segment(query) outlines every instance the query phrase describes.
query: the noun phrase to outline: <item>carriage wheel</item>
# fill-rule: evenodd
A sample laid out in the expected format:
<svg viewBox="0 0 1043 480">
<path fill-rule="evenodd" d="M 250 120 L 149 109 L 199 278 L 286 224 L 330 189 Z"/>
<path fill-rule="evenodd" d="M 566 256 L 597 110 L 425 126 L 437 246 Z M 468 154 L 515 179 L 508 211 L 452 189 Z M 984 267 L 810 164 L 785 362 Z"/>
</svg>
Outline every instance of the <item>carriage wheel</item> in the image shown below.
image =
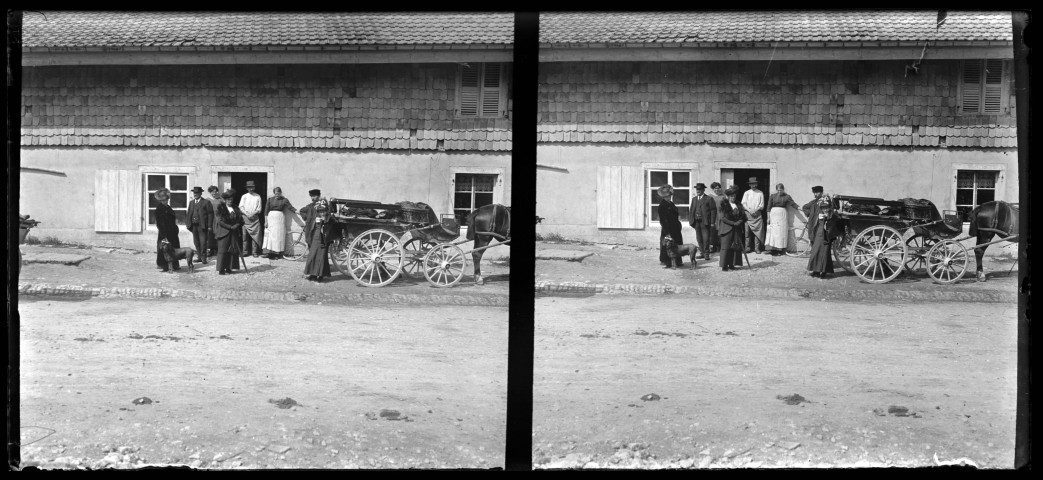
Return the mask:
<svg viewBox="0 0 1043 480">
<path fill-rule="evenodd" d="M 450 287 L 459 282 L 463 277 L 466 266 L 466 259 L 462 250 L 455 245 L 447 243 L 435 247 L 423 258 L 424 268 L 424 275 L 433 286 L 441 288 Z"/>
<path fill-rule="evenodd" d="M 805 257 L 809 254 L 811 247 L 810 236 L 806 225 L 799 227 L 792 227 L 790 230 L 790 235 L 789 239 L 790 243 L 789 247 L 785 251 L 786 255 L 794 257 Z"/>
<path fill-rule="evenodd" d="M 423 273 L 424 257 L 435 243 L 418 238 L 412 238 L 405 243 L 404 248 L 405 263 L 404 266 L 404 274 L 412 278 L 423 278 Z"/>
<path fill-rule="evenodd" d="M 851 248 L 853 241 L 853 236 L 846 232 L 844 235 L 834 241 L 832 245 L 832 252 L 834 257 L 835 263 L 848 272 L 853 272 L 850 263 Z"/>
<path fill-rule="evenodd" d="M 344 267 L 353 278 L 363 286 L 372 287 L 379 287 L 389 284 L 401 274 L 405 263 L 404 253 L 401 240 L 389 231 L 378 229 L 366 231 L 356 237 L 345 250 L 347 256 Z"/>
<path fill-rule="evenodd" d="M 906 242 L 908 254 L 908 258 L 905 265 L 905 269 L 912 273 L 922 274 L 926 271 L 927 263 L 927 257 L 928 251 L 938 242 L 934 239 L 920 235 L 912 235 Z"/>
<path fill-rule="evenodd" d="M 902 271 L 908 259 L 907 247 L 902 234 L 893 228 L 886 226 L 880 225 L 867 228 L 857 235 L 852 244 L 849 262 L 853 271 L 864 281 L 871 283 L 886 283 L 897 277 Z"/>
<path fill-rule="evenodd" d="M 349 239 L 337 238 L 331 244 L 328 250 L 331 263 L 342 275 L 350 276 L 347 266 Z"/>
<path fill-rule="evenodd" d="M 966 272 L 969 261 L 967 248 L 960 243 L 952 240 L 945 240 L 931 247 L 926 257 L 927 272 L 935 282 L 943 284 L 951 284 L 961 279 Z"/>
</svg>

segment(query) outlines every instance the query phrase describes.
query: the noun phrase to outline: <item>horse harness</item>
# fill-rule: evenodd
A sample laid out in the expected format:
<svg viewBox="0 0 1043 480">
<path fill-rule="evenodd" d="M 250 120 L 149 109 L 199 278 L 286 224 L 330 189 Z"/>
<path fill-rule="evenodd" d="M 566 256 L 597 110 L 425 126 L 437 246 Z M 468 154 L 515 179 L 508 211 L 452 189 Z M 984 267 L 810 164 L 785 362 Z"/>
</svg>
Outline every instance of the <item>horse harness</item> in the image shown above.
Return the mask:
<svg viewBox="0 0 1043 480">
<path fill-rule="evenodd" d="M 475 235 L 485 235 L 490 236 L 501 242 L 509 241 L 511 237 L 510 232 L 511 225 L 510 218 L 510 207 L 499 205 L 505 209 L 504 220 L 497 225 L 495 216 L 493 220 L 493 230 L 494 232 L 475 232 Z M 506 225 L 508 227 L 505 236 L 493 233 L 499 230 Z"/>
</svg>

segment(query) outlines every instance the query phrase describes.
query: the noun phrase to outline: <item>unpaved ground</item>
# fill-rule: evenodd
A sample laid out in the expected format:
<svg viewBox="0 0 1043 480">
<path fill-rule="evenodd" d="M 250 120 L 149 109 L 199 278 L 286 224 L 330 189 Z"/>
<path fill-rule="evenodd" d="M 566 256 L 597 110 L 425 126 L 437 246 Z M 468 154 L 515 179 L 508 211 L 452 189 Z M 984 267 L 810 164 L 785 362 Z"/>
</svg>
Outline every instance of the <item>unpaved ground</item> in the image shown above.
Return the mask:
<svg viewBox="0 0 1043 480">
<path fill-rule="evenodd" d="M 676 269 L 664 269 L 658 261 L 659 249 L 624 247 L 595 244 L 582 244 L 541 241 L 536 243 L 537 252 L 550 249 L 587 251 L 595 254 L 578 262 L 538 260 L 535 265 L 535 280 L 555 282 L 584 282 L 594 284 L 625 284 L 724 285 L 791 288 L 890 291 L 896 289 L 914 291 L 931 291 L 939 289 L 955 292 L 999 291 L 1017 293 L 1018 269 L 1015 265 L 1016 246 L 1006 249 L 996 246 L 991 247 L 983 262 L 988 282 L 977 282 L 974 275 L 975 263 L 971 252 L 971 263 L 965 276 L 953 285 L 936 285 L 925 272 L 904 273 L 888 284 L 869 284 L 834 263 L 835 276 L 824 280 L 808 276 L 806 270 L 808 258 L 748 254 L 750 265 L 745 264 L 736 271 L 722 272 L 719 267 L 719 254 L 712 254 L 709 262 L 698 258 L 694 270 L 688 257 L 684 258 L 684 267 Z"/>
<path fill-rule="evenodd" d="M 487 284 L 477 287 L 473 282 L 473 265 L 470 255 L 466 255 L 468 264 L 464 276 L 456 286 L 446 289 L 433 287 L 423 278 L 408 278 L 404 275 L 384 287 L 373 288 L 361 286 L 349 276 L 341 274 L 331 265 L 332 276 L 322 284 L 306 280 L 303 260 L 295 261 L 286 259 L 274 260 L 248 256 L 246 268 L 229 275 L 220 276 L 216 272 L 216 259 L 211 257 L 206 265 L 195 264 L 195 271 L 188 271 L 185 262 L 181 261 L 181 272 L 161 273 L 155 265 L 155 252 L 134 253 L 127 251 L 104 249 L 87 249 L 30 245 L 20 245 L 20 249 L 27 255 L 37 252 L 85 254 L 92 257 L 77 266 L 69 266 L 54 264 L 30 264 L 22 267 L 19 277 L 19 283 L 44 283 L 101 287 L 127 287 L 213 290 L 231 288 L 300 293 L 339 293 L 454 294 L 492 294 L 507 295 L 509 291 L 509 268 L 495 249 L 488 251 L 480 264 Z"/>
<path fill-rule="evenodd" d="M 484 307 L 376 308 L 156 300 L 106 300 L 66 301 L 37 297 L 20 298 L 21 416 L 22 466 L 113 468 L 161 464 L 181 464 L 204 468 L 392 468 L 501 467 L 503 462 L 506 411 L 507 309 Z M 284 409 L 272 402 L 288 398 L 299 405 Z M 133 404 L 133 400 L 148 396 L 150 404 Z"/>
<path fill-rule="evenodd" d="M 660 296 L 648 297 L 537 298 L 535 309 L 533 468 L 645 468 L 912 465 L 935 465 L 934 456 L 942 461 L 966 458 L 985 468 L 1013 467 L 1016 399 L 1016 307 L 993 304 L 882 304 Z M 807 400 L 791 405 L 781 399 L 795 394 Z M 648 393 L 660 396 L 658 400 L 642 400 Z"/>
</svg>

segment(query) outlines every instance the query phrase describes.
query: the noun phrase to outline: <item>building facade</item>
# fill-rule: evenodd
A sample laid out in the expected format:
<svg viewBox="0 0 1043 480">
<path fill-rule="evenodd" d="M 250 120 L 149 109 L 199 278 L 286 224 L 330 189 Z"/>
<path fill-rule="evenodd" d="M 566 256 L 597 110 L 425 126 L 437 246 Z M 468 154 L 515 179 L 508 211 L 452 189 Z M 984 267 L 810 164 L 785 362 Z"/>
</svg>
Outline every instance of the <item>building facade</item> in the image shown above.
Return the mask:
<svg viewBox="0 0 1043 480">
<path fill-rule="evenodd" d="M 603 14 L 545 14 L 541 16 L 538 133 L 539 164 L 558 168 L 538 171 L 537 213 L 544 218 L 537 231 L 588 240 L 643 244 L 656 242 L 659 234 L 656 188 L 666 182 L 674 185 L 683 218 L 695 184 L 716 182 L 745 189 L 749 177 L 758 178 L 762 189 L 771 192 L 781 182 L 800 204 L 811 199 L 810 187 L 822 184 L 828 193 L 896 199 L 909 197 L 930 199 L 939 209 L 965 212 L 986 200 L 1018 200 L 1018 169 L 1010 13 L 932 12 L 734 12 Z"/>
<path fill-rule="evenodd" d="M 20 209 L 43 222 L 33 235 L 95 244 L 148 247 L 154 244 L 153 191 L 164 186 L 172 191 L 171 207 L 183 213 L 193 186 L 243 189 L 250 179 L 265 198 L 277 186 L 297 208 L 309 203 L 308 190 L 319 187 L 324 196 L 391 203 L 405 200 L 428 203 L 439 213 L 464 214 L 485 203 L 510 203 L 512 19 L 511 14 L 370 14 L 45 12 L 24 14 L 21 161 L 23 166 L 63 171 L 68 177 L 21 176 Z"/>
</svg>

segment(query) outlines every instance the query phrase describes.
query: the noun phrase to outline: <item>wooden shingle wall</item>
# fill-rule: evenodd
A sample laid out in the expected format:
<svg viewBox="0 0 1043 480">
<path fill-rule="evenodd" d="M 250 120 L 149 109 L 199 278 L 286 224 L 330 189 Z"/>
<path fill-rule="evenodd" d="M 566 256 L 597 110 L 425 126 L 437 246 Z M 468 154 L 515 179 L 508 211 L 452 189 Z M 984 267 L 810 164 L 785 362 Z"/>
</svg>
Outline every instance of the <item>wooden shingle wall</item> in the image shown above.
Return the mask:
<svg viewBox="0 0 1043 480">
<path fill-rule="evenodd" d="M 418 65 L 255 65 L 28 67 L 23 69 L 21 145 L 38 145 L 303 148 L 487 151 L 509 151 L 511 147 L 511 122 L 510 118 L 481 119 L 455 119 L 456 64 L 422 64 Z"/>
<path fill-rule="evenodd" d="M 919 74 L 904 76 L 909 61 L 779 62 L 542 62 L 539 73 L 538 142 L 698 143 L 966 147 L 1016 147 L 1014 88 L 1011 84 L 1010 112 L 1003 115 L 958 115 L 959 61 L 923 61 Z"/>
</svg>

